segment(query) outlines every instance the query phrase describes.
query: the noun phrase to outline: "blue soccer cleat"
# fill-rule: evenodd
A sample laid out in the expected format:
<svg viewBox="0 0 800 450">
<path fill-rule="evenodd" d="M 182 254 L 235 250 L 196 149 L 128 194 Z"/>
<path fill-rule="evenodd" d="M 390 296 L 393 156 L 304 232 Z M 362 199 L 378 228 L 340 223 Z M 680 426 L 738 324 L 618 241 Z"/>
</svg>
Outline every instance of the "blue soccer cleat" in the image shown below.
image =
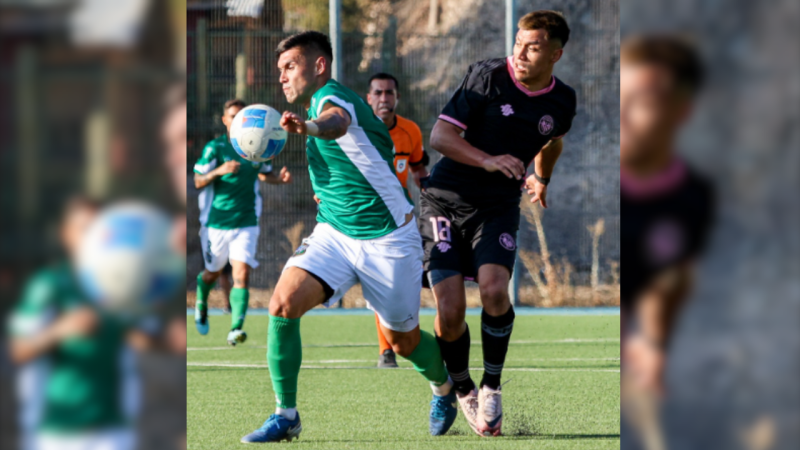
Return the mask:
<svg viewBox="0 0 800 450">
<path fill-rule="evenodd" d="M 261 428 L 243 437 L 240 442 L 243 443 L 258 443 L 279 442 L 285 440 L 289 442 L 298 438 L 302 429 L 299 413 L 293 422 L 278 414 L 272 414 L 264 423 Z"/>
<path fill-rule="evenodd" d="M 431 435 L 435 436 L 444 435 L 452 426 L 457 416 L 457 400 L 455 390 L 451 388 L 450 394 L 443 396 L 438 396 L 434 395 L 431 404 L 429 429 Z"/>
</svg>

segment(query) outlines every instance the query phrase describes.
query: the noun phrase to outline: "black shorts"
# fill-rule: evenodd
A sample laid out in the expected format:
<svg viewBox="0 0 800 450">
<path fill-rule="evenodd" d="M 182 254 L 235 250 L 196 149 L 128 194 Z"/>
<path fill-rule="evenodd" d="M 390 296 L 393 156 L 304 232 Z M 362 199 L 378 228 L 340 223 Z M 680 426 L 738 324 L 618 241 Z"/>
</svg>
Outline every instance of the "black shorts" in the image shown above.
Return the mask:
<svg viewBox="0 0 800 450">
<path fill-rule="evenodd" d="M 487 264 L 497 264 L 507 267 L 512 273 L 516 256 L 516 240 L 520 219 L 519 200 L 515 199 L 477 207 L 469 203 L 453 192 L 436 188 L 428 188 L 420 195 L 420 209 L 419 228 L 423 239 L 424 253 L 424 268 L 423 285 L 428 286 L 427 273 L 431 270 L 451 270 L 459 272 L 466 278 L 476 278 L 480 266 Z"/>
</svg>

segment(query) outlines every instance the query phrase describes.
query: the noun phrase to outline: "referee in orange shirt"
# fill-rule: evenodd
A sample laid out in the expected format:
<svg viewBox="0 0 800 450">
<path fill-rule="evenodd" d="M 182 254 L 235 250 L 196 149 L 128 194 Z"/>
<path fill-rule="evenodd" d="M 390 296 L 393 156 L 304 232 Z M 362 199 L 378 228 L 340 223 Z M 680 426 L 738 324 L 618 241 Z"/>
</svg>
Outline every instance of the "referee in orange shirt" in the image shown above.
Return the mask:
<svg viewBox="0 0 800 450">
<path fill-rule="evenodd" d="M 376 115 L 385 123 L 388 128 L 395 147 L 395 156 L 394 160 L 396 175 L 403 186 L 406 190 L 409 172 L 413 175 L 414 183 L 419 187 L 421 178 L 429 176 L 426 167 L 429 158 L 423 148 L 421 131 L 417 124 L 396 114 L 397 105 L 400 97 L 399 90 L 399 83 L 395 77 L 386 73 L 377 73 L 370 78 L 367 100 Z M 385 368 L 397 368 L 395 354 L 385 337 L 381 332 L 377 315 L 376 323 L 380 348 L 378 367 Z"/>
</svg>

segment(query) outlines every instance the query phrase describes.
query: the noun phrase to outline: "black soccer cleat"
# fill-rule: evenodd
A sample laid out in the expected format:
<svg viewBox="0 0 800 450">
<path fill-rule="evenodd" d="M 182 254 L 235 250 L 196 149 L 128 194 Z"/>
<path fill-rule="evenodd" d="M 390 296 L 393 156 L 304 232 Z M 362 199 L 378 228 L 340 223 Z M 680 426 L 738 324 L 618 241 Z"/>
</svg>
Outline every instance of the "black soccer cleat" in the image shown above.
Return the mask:
<svg viewBox="0 0 800 450">
<path fill-rule="evenodd" d="M 379 357 L 377 368 L 398 368 L 396 360 L 396 355 L 392 349 L 386 349 Z"/>
</svg>

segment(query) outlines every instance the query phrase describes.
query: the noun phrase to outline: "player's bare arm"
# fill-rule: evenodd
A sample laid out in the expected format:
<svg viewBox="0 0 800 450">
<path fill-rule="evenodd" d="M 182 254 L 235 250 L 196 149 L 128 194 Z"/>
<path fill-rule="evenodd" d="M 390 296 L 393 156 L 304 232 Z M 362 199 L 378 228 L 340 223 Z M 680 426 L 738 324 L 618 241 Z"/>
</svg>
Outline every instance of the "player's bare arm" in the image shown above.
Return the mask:
<svg viewBox="0 0 800 450">
<path fill-rule="evenodd" d="M 17 364 L 23 364 L 51 351 L 59 342 L 71 337 L 88 335 L 96 328 L 98 319 L 97 314 L 89 308 L 85 307 L 65 314 L 45 330 L 29 338 L 13 338 L 10 347 L 11 358 Z"/>
<path fill-rule="evenodd" d="M 328 102 L 323 108 L 323 111 L 318 118 L 312 121 L 307 121 L 298 115 L 290 112 L 284 112 L 280 122 L 282 127 L 289 133 L 306 134 L 326 140 L 335 140 L 345 135 L 351 122 L 350 115 L 342 108 Z"/>
<path fill-rule="evenodd" d="M 563 143 L 562 139 L 556 139 L 548 142 L 540 151 L 534 159 L 534 175 L 529 176 L 526 180 L 526 185 L 527 193 L 532 196 L 531 203 L 540 202 L 543 208 L 547 208 L 548 206 L 546 201 L 547 185 L 539 181 L 536 177 L 536 175 L 543 179 L 549 179 L 553 172 L 555 165 L 563 150 Z"/>
<path fill-rule="evenodd" d="M 642 388 L 659 393 L 663 392 L 662 376 L 665 359 L 665 348 L 672 333 L 677 316 L 690 292 L 693 272 L 692 263 L 684 263 L 666 271 L 655 280 L 641 296 L 635 312 L 639 323 L 639 330 L 636 336 L 632 337 L 625 347 L 625 359 L 630 362 L 631 371 L 637 384 Z"/>
<path fill-rule="evenodd" d="M 194 174 L 194 180 L 196 189 L 201 189 L 207 186 L 219 178 L 227 174 L 236 173 L 239 169 L 240 163 L 236 161 L 228 161 L 219 167 L 205 174 Z"/>
<path fill-rule="evenodd" d="M 257 176 L 259 180 L 268 184 L 278 185 L 279 184 L 290 184 L 292 181 L 292 176 L 287 167 L 283 167 L 278 175 L 273 172 L 267 173 L 261 173 Z"/>
<path fill-rule="evenodd" d="M 426 168 L 423 164 L 418 164 L 420 165 L 414 166 L 415 165 L 409 166 L 415 183 L 417 187 L 421 187 L 421 179 L 425 177 L 430 176 Z"/>
<path fill-rule="evenodd" d="M 457 126 L 439 119 L 432 130 L 430 142 L 431 147 L 451 159 L 460 163 L 483 168 L 489 172 L 500 171 L 509 178 L 522 179 L 526 171 L 523 163 L 516 157 L 509 155 L 492 156 L 470 145 L 461 135 L 463 130 Z"/>
</svg>

